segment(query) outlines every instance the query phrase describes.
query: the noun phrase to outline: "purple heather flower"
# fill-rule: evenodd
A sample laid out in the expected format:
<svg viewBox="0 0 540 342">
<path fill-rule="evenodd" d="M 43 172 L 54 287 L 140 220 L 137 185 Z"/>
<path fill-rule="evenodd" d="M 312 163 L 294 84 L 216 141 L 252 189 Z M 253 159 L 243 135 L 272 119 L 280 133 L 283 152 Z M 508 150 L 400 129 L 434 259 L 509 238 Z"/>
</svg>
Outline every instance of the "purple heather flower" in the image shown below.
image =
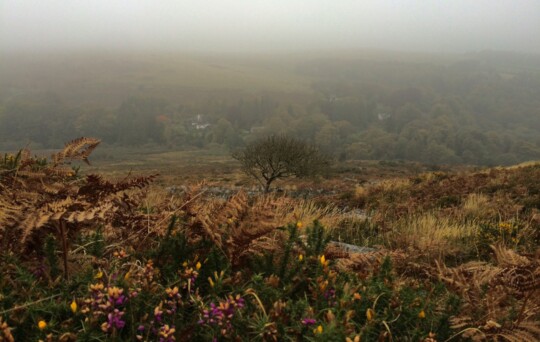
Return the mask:
<svg viewBox="0 0 540 342">
<path fill-rule="evenodd" d="M 108 322 L 109 327 L 115 328 L 118 329 L 122 329 L 125 325 L 127 323 L 120 318 L 124 315 L 124 312 L 120 311 L 116 308 L 113 312 L 108 314 Z"/>
<path fill-rule="evenodd" d="M 331 288 L 332 289 L 328 289 L 324 294 L 324 296 L 326 299 L 330 299 L 335 297 L 335 289 Z"/>
<path fill-rule="evenodd" d="M 40 278 L 44 276 L 46 273 L 46 266 L 43 259 L 41 259 L 40 262 L 34 271 L 32 272 L 33 274 L 36 278 Z"/>
<path fill-rule="evenodd" d="M 120 306 L 124 304 L 126 300 L 126 297 L 124 295 L 120 295 L 118 298 L 110 297 L 109 300 L 114 306 Z"/>
<path fill-rule="evenodd" d="M 163 311 L 162 311 L 160 306 L 157 306 L 154 310 L 154 317 L 157 322 L 161 322 L 163 317 Z"/>
<path fill-rule="evenodd" d="M 312 318 L 305 318 L 301 320 L 302 324 L 308 326 L 316 324 L 316 320 Z"/>
</svg>

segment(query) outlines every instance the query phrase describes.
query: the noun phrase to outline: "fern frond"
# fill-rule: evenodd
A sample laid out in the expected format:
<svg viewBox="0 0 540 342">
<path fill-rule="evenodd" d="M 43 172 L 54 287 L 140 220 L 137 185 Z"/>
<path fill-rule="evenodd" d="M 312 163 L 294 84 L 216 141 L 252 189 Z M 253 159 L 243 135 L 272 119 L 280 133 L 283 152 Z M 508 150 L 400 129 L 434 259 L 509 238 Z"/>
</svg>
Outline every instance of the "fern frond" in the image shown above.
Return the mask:
<svg viewBox="0 0 540 342">
<path fill-rule="evenodd" d="M 535 290 L 540 289 L 540 265 L 536 264 L 530 264 L 521 266 L 507 267 L 500 271 L 496 280 L 497 284 L 502 284 L 514 290 L 521 295 Z"/>
<path fill-rule="evenodd" d="M 531 325 L 524 328 L 522 327 L 503 331 L 495 336 L 500 337 L 509 342 L 535 342 L 540 340 L 540 333 L 538 333 L 538 326 Z"/>
<path fill-rule="evenodd" d="M 81 160 L 88 164 L 89 164 L 88 157 L 99 144 L 100 140 L 93 138 L 82 137 L 67 143 L 62 151 L 52 155 L 52 159 L 55 166 L 65 163 L 68 160 Z"/>
<path fill-rule="evenodd" d="M 124 191 L 132 189 L 141 189 L 148 186 L 157 176 L 157 174 L 144 177 L 139 177 L 114 183 L 103 179 L 100 175 L 91 174 L 86 177 L 85 184 L 78 189 L 77 195 L 86 197 L 89 202 L 98 202 L 105 197 L 117 194 Z"/>
<path fill-rule="evenodd" d="M 40 171 L 24 170 L 25 169 L 17 171 L 17 177 L 22 177 L 31 180 L 40 180 L 46 175 L 42 172 Z"/>
<path fill-rule="evenodd" d="M 74 211 L 69 214 L 65 218 L 67 222 L 76 223 L 86 222 L 91 221 L 97 219 L 104 219 L 106 214 L 110 214 L 117 210 L 111 202 L 109 202 L 86 210 Z"/>
<path fill-rule="evenodd" d="M 503 244 L 491 245 L 492 250 L 493 249 L 498 266 L 505 267 L 527 265 L 530 263 L 529 259 L 525 257 L 520 255 L 514 251 L 505 247 Z"/>
<path fill-rule="evenodd" d="M 41 189 L 46 193 L 52 195 L 57 195 L 60 193 L 65 191 L 67 187 L 65 184 L 58 182 L 51 183 L 47 183 L 43 181 L 41 181 Z"/>
<path fill-rule="evenodd" d="M 243 194 L 243 198 L 235 203 L 233 203 L 237 216 L 232 217 L 233 222 L 229 226 L 228 233 L 231 238 L 228 248 L 234 263 L 238 263 L 247 253 L 256 251 L 262 249 L 268 250 L 273 247 L 267 242 L 275 240 L 262 239 L 274 231 L 279 226 L 276 221 L 277 208 L 280 206 L 280 200 L 269 196 L 258 198 L 250 207 L 247 201 L 247 195 Z"/>
<path fill-rule="evenodd" d="M 70 177 L 74 175 L 74 173 L 73 169 L 69 167 L 57 166 L 45 169 L 44 171 L 47 176 L 58 177 L 65 178 Z"/>
<path fill-rule="evenodd" d="M 233 265 L 239 265 L 249 254 L 257 254 L 274 249 L 279 243 L 275 236 L 270 236 L 281 224 L 277 214 L 285 203 L 282 199 L 271 196 L 262 196 L 251 201 L 245 192 L 240 191 L 226 200 L 216 199 L 200 198 L 195 202 L 188 198 L 189 205 L 185 206 L 189 221 L 191 238 L 197 240 L 199 236 L 203 236 L 211 240 L 229 259 Z"/>
</svg>

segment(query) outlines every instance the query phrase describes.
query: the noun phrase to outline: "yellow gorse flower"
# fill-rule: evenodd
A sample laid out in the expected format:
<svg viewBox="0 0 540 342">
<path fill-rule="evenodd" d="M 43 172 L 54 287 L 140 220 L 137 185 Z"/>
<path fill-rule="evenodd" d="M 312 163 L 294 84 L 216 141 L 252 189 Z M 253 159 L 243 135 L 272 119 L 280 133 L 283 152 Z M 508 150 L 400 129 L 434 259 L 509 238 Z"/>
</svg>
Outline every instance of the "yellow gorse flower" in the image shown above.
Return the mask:
<svg viewBox="0 0 540 342">
<path fill-rule="evenodd" d="M 108 292 L 109 297 L 115 298 L 115 299 L 119 298 L 122 294 L 124 290 L 115 286 L 107 289 L 107 294 Z"/>
<path fill-rule="evenodd" d="M 425 312 L 424 310 L 421 310 L 418 315 L 418 317 L 422 319 L 426 317 Z"/>
<path fill-rule="evenodd" d="M 303 254 L 299 254 L 298 259 L 300 262 L 303 261 L 303 257 L 304 259 Z"/>
<path fill-rule="evenodd" d="M 329 260 L 326 260 L 325 255 L 322 255 L 319 259 L 320 263 L 323 267 L 327 267 L 329 263 Z"/>
<path fill-rule="evenodd" d="M 104 285 L 102 283 L 98 283 L 96 284 L 92 284 L 90 285 L 90 289 L 93 291 L 100 291 L 104 289 Z"/>
<path fill-rule="evenodd" d="M 167 288 L 165 291 L 169 297 L 173 297 L 177 295 L 179 291 L 179 289 L 176 285 L 174 288 Z"/>
<path fill-rule="evenodd" d="M 129 280 L 129 279 L 131 275 L 130 271 L 129 271 L 125 274 L 124 279 L 125 280 L 127 280 L 125 281 Z"/>
<path fill-rule="evenodd" d="M 222 281 L 224 275 L 224 271 L 221 271 L 218 275 L 218 272 L 216 271 L 214 271 L 214 279 L 218 282 Z M 211 287 L 213 288 L 215 285 L 215 284 L 214 280 L 210 277 L 208 277 L 208 282 L 209 282 Z"/>
<path fill-rule="evenodd" d="M 75 300 L 73 300 L 70 305 L 70 308 L 73 313 L 76 313 L 78 308 L 77 304 Z"/>
<path fill-rule="evenodd" d="M 103 277 L 103 273 L 100 269 L 97 274 L 96 274 L 94 278 L 97 279 L 101 279 Z"/>
<path fill-rule="evenodd" d="M 197 262 L 196 267 L 197 270 L 199 270 L 202 266 L 200 262 Z"/>
<path fill-rule="evenodd" d="M 303 227 L 303 223 L 300 221 L 299 220 L 296 224 L 296 227 L 299 229 Z"/>
<path fill-rule="evenodd" d="M 40 330 L 44 330 L 47 326 L 47 324 L 44 320 L 40 320 L 38 323 L 38 327 Z"/>
<path fill-rule="evenodd" d="M 368 321 L 370 321 L 374 318 L 375 314 L 373 310 L 374 309 L 368 308 L 370 309 L 367 309 L 366 313 L 366 317 Z"/>
<path fill-rule="evenodd" d="M 329 283 L 328 280 L 323 281 L 319 282 L 319 288 L 321 292 L 325 291 L 325 290 L 327 287 Z"/>
<path fill-rule="evenodd" d="M 510 232 L 513 230 L 513 227 L 511 223 L 506 222 L 502 222 L 498 224 L 500 229 L 505 231 Z"/>
<path fill-rule="evenodd" d="M 323 329 L 322 325 L 320 325 L 312 331 L 316 334 L 321 334 L 323 333 Z"/>
</svg>

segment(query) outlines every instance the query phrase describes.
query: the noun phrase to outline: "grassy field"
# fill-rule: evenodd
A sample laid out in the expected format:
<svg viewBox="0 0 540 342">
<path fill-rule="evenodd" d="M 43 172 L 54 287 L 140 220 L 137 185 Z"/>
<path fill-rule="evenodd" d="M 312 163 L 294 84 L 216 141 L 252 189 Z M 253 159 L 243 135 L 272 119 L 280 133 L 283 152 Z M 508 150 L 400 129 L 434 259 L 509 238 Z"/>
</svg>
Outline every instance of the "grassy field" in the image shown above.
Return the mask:
<svg viewBox="0 0 540 342">
<path fill-rule="evenodd" d="M 128 173 L 139 174 L 160 174 L 159 183 L 164 186 L 185 186 L 203 181 L 224 188 L 242 188 L 249 189 L 258 188 L 258 183 L 244 174 L 238 161 L 232 159 L 230 151 L 217 146 L 211 149 L 169 150 L 158 148 L 136 149 L 117 147 L 103 147 L 98 150 L 93 157 L 91 166 L 85 168 L 86 172 L 93 172 L 107 175 L 113 177 L 125 177 Z M 340 196 L 345 197 L 359 184 L 373 184 L 383 180 L 409 176 L 430 170 L 434 167 L 411 162 L 361 161 L 351 160 L 346 162 L 334 162 L 328 174 L 312 179 L 283 179 L 276 182 L 276 186 L 283 189 L 306 189 L 330 191 L 336 192 L 335 201 Z M 452 167 L 436 167 L 442 170 L 467 170 L 471 167 Z"/>
</svg>

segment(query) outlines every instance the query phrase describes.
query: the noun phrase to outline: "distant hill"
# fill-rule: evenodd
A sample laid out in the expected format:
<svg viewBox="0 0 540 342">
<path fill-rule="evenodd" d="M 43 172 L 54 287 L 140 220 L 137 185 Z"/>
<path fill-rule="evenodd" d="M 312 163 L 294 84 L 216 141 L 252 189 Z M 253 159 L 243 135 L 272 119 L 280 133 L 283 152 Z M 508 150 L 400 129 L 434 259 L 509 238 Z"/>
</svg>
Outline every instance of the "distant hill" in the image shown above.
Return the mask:
<svg viewBox="0 0 540 342">
<path fill-rule="evenodd" d="M 461 55 L 434 55 L 377 51 L 337 52 L 283 55 L 232 55 L 118 54 L 96 53 L 46 56 L 12 55 L 2 59 L 0 91 L 0 147 L 20 146 L 21 142 L 34 144 L 34 148 L 54 147 L 77 136 L 96 136 L 113 145 L 128 146 L 157 145 L 168 148 L 222 146 L 232 150 L 256 138 L 271 134 L 288 134 L 320 145 L 338 159 L 409 160 L 438 164 L 507 165 L 540 158 L 540 55 L 485 51 Z M 192 118 L 203 115 L 206 124 L 203 129 L 193 129 Z"/>
</svg>

